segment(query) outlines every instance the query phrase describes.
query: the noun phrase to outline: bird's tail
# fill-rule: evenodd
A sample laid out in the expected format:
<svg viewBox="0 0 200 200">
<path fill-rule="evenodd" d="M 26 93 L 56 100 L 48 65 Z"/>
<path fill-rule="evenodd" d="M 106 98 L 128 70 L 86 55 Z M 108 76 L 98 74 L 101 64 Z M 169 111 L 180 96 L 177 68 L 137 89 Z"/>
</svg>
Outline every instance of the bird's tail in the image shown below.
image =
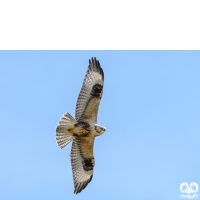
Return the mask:
<svg viewBox="0 0 200 200">
<path fill-rule="evenodd" d="M 72 132 L 75 126 L 74 126 L 77 122 L 69 113 L 65 113 L 61 119 L 60 120 L 58 124 L 59 124 L 56 128 L 56 133 L 55 133 L 58 146 L 60 146 L 61 150 L 63 148 L 73 140 L 73 132 Z"/>
</svg>

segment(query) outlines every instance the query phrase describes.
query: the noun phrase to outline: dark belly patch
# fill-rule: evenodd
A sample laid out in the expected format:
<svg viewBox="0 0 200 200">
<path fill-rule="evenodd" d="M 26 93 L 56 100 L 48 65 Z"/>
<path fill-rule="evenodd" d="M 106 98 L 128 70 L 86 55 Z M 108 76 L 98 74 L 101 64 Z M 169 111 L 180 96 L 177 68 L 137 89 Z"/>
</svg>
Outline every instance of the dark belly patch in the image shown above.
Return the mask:
<svg viewBox="0 0 200 200">
<path fill-rule="evenodd" d="M 76 124 L 75 123 L 75 127 L 80 127 L 81 131 L 80 136 L 85 137 L 87 137 L 91 135 L 91 128 L 89 124 L 89 123 L 81 121 L 79 122 Z"/>
</svg>

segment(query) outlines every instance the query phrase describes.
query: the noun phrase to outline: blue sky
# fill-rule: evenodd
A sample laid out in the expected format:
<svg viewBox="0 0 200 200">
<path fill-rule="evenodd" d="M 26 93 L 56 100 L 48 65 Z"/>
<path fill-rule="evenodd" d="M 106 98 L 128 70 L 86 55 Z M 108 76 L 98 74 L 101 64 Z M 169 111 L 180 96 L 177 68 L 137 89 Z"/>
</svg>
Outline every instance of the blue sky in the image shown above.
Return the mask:
<svg viewBox="0 0 200 200">
<path fill-rule="evenodd" d="M 200 147 L 200 57 L 200 51 L 0 51 L 0 99 L 1 111 L 0 115 L 1 131 L 0 150 L 1 154 L 0 177 L 0 199 L 9 200 L 23 200 L 86 199 L 106 199 L 167 200 L 181 199 L 180 185 L 183 181 L 189 183 L 194 182 L 200 185 L 200 161 L 199 157 Z M 75 113 L 75 105 L 88 65 L 88 60 L 94 55 L 100 62 L 105 74 L 104 91 L 98 115 L 98 123 L 107 129 L 103 135 L 95 139 L 94 149 L 95 159 L 94 178 L 83 191 L 77 195 L 73 194 L 73 182 L 70 158 L 71 143 L 61 151 L 57 145 L 55 138 L 55 127 L 64 113 L 69 112 L 73 117 Z"/>
</svg>

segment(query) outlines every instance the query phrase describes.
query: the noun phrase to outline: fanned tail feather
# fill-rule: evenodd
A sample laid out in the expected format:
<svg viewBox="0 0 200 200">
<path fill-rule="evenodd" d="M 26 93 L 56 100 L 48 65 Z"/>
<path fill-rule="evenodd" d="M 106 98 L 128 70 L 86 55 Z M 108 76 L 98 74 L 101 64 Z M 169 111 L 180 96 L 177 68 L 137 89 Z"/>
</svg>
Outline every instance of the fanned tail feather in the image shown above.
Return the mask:
<svg viewBox="0 0 200 200">
<path fill-rule="evenodd" d="M 72 135 L 69 130 L 73 130 L 75 122 L 76 124 L 77 122 L 69 113 L 65 113 L 61 119 L 60 120 L 58 124 L 59 124 L 56 128 L 56 133 L 55 133 L 58 146 L 60 146 L 61 150 L 63 148 L 72 141 L 74 137 Z"/>
</svg>

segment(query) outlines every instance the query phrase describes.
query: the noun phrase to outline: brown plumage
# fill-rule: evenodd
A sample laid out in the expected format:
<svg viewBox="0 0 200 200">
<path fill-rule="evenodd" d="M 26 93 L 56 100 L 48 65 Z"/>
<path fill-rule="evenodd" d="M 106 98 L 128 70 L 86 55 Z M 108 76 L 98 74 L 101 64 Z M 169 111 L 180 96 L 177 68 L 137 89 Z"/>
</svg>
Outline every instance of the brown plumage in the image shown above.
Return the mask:
<svg viewBox="0 0 200 200">
<path fill-rule="evenodd" d="M 105 127 L 97 125 L 97 118 L 98 110 L 102 96 L 103 92 L 104 78 L 104 74 L 102 69 L 98 60 L 94 56 L 89 62 L 88 68 L 77 100 L 76 107 L 75 119 L 68 113 L 64 114 L 59 124 L 56 128 L 56 135 L 57 143 L 61 149 L 63 148 L 72 141 L 71 156 L 71 163 L 73 175 L 74 185 L 74 193 L 80 193 L 87 185 L 92 179 L 93 175 L 93 169 L 95 162 L 93 151 L 94 141 L 95 137 L 101 135 L 106 131 Z"/>
</svg>

